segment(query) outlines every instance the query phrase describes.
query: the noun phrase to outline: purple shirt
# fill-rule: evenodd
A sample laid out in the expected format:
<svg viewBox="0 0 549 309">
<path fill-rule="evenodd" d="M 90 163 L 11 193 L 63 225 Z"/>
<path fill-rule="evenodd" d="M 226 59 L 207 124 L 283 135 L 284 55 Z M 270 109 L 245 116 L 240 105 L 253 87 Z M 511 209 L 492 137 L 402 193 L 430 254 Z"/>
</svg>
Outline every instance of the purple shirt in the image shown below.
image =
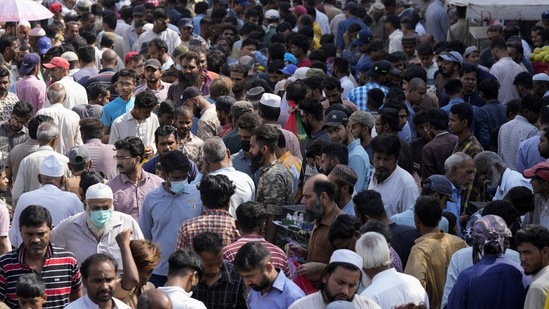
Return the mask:
<svg viewBox="0 0 549 309">
<path fill-rule="evenodd" d="M 20 101 L 27 102 L 31 104 L 34 108 L 33 112 L 33 116 L 35 116 L 38 110 L 42 109 L 46 100 L 46 84 L 33 75 L 25 76 L 15 84 L 17 95 Z"/>
<path fill-rule="evenodd" d="M 113 202 L 114 206 L 114 210 L 130 215 L 136 220 L 139 220 L 140 209 L 146 195 L 151 191 L 161 186 L 163 181 L 163 179 L 153 174 L 147 172 L 142 169 L 141 177 L 138 186 L 129 179 L 125 174 L 121 174 L 110 180 L 107 184 L 112 190 L 114 194 Z"/>
<path fill-rule="evenodd" d="M 113 158 L 116 154 L 116 152 L 113 145 L 104 144 L 98 139 L 88 139 L 84 145 L 87 149 L 90 155 L 90 158 L 92 162 L 91 170 L 103 173 L 105 178 L 109 180 L 115 178 L 118 174 L 117 167 L 117 161 Z"/>
<path fill-rule="evenodd" d="M 166 100 L 168 95 L 168 90 L 171 85 L 170 83 L 162 82 L 161 80 L 161 84 L 158 90 L 154 90 L 148 87 L 148 83 L 138 88 L 134 91 L 135 96 L 136 95 L 147 90 L 151 91 L 154 94 L 158 100 L 158 104 L 162 103 L 161 102 Z"/>
</svg>

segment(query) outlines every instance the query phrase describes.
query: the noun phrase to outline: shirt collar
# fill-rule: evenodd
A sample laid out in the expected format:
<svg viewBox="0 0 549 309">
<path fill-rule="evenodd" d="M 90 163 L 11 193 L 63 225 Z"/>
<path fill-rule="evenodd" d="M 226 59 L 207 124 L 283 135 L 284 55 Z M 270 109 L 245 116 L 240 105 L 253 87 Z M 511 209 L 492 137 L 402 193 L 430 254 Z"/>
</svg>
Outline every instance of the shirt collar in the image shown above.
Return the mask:
<svg viewBox="0 0 549 309">
<path fill-rule="evenodd" d="M 322 225 L 331 226 L 331 225 L 335 219 L 341 212 L 341 210 L 335 205 L 332 210 L 329 211 L 320 221 L 320 225 Z"/>
<path fill-rule="evenodd" d="M 507 180 L 509 177 L 511 173 L 511 170 L 508 168 L 507 167 L 501 177 L 501 181 L 498 187 L 498 190 L 502 192 L 502 193 L 506 191 L 506 186 Z"/>
<path fill-rule="evenodd" d="M 276 270 L 278 270 L 278 274 L 275 280 L 272 285 L 272 288 L 276 289 L 281 292 L 283 292 L 286 280 L 287 280 L 287 278 L 284 273 L 284 272 L 279 269 Z"/>
<path fill-rule="evenodd" d="M 26 265 L 24 259 L 24 255 L 26 251 L 26 247 L 25 247 L 24 243 L 22 243 L 17 250 L 18 250 L 17 258 L 20 264 L 25 265 Z M 48 242 L 48 247 L 46 251 L 45 260 L 46 260 L 52 257 L 53 253 L 53 250 L 51 242 L 49 244 Z"/>
</svg>

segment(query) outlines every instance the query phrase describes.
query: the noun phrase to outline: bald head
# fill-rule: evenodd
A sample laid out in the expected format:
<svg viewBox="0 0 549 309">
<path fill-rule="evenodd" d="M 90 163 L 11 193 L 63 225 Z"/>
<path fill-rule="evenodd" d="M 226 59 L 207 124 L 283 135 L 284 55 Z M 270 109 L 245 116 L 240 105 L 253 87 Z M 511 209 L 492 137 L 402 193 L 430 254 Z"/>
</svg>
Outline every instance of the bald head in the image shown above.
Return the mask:
<svg viewBox="0 0 549 309">
<path fill-rule="evenodd" d="M 140 295 L 138 299 L 138 304 L 136 308 L 139 309 L 173 309 L 172 303 L 169 297 L 163 292 L 159 290 L 155 289 L 149 289 Z"/>
<path fill-rule="evenodd" d="M 59 103 L 64 103 L 66 95 L 66 91 L 64 85 L 58 82 L 55 82 L 48 87 L 47 91 L 47 95 L 49 100 L 52 104 Z"/>
<path fill-rule="evenodd" d="M 322 193 L 326 193 L 329 200 L 333 200 L 335 191 L 335 186 L 330 180 L 327 175 L 321 174 L 320 173 L 310 177 L 306 182 L 303 190 L 305 194 L 316 194 L 317 197 L 321 197 Z"/>
<path fill-rule="evenodd" d="M 117 58 L 117 54 L 111 49 L 105 49 L 102 54 L 101 61 L 101 62 L 104 68 L 105 66 L 109 67 L 113 67 L 116 66 Z"/>
<path fill-rule="evenodd" d="M 416 77 L 414 78 L 412 78 L 408 84 L 408 90 L 410 90 L 423 89 L 423 88 L 427 89 L 427 85 L 425 81 L 423 79 Z"/>
</svg>

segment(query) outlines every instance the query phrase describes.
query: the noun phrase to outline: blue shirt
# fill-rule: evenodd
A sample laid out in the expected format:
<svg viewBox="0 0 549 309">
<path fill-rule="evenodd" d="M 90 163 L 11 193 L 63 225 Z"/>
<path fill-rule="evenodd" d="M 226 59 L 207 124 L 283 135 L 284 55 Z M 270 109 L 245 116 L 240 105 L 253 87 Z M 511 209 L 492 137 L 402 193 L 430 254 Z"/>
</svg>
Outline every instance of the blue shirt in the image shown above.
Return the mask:
<svg viewBox="0 0 549 309">
<path fill-rule="evenodd" d="M 342 212 L 345 214 L 353 216 L 357 216 L 356 215 L 352 198 L 342 209 Z"/>
<path fill-rule="evenodd" d="M 103 107 L 103 111 L 102 115 L 101 120 L 104 126 L 110 127 L 115 119 L 129 111 L 133 108 L 135 100 L 135 96 L 132 96 L 129 101 L 125 101 L 120 97 L 118 97 L 114 100 L 104 106 Z"/>
<path fill-rule="evenodd" d="M 463 99 L 461 98 L 452 98 L 454 99 L 450 99 L 450 100 L 447 105 L 446 105 L 440 108 L 443 110 L 450 116 L 450 110 L 453 105 L 459 104 L 461 103 L 465 103 Z"/>
<path fill-rule="evenodd" d="M 459 275 L 455 284 L 449 296 L 446 309 L 460 308 L 476 309 L 493 308 L 508 309 L 523 308 L 527 290 L 530 280 L 524 273 L 520 265 L 510 260 L 504 256 L 484 256 L 478 263 L 466 269 Z"/>
<path fill-rule="evenodd" d="M 247 303 L 249 309 L 286 309 L 295 301 L 305 296 L 304 292 L 293 281 L 288 279 L 283 272 L 277 269 L 278 275 L 272 285 L 271 289 L 266 294 L 262 295 L 262 292 L 251 289 L 248 296 Z"/>
<path fill-rule="evenodd" d="M 251 160 L 245 156 L 243 151 L 241 149 L 238 153 L 231 156 L 231 160 L 234 168 L 238 171 L 248 174 L 252 179 L 253 180 L 256 187 L 257 189 L 257 185 L 259 180 L 259 169 L 254 173 L 252 172 L 251 167 Z"/>
<path fill-rule="evenodd" d="M 368 111 L 367 104 L 367 95 L 368 91 L 372 89 L 377 88 L 381 89 L 386 96 L 388 92 L 388 88 L 379 84 L 375 82 L 369 82 L 364 85 L 353 89 L 349 94 L 349 101 L 353 102 L 359 109 L 357 110 Z"/>
<path fill-rule="evenodd" d="M 182 223 L 198 216 L 202 213 L 203 208 L 198 189 L 194 186 L 189 185 L 184 193 L 175 195 L 165 190 L 162 186 L 149 192 L 144 199 L 140 214 L 139 223 L 145 239 L 149 240 L 158 244 L 160 248 L 161 254 L 160 262 L 153 272 L 154 275 L 167 276 L 168 270 L 168 258 L 176 249 L 177 235 Z"/>
<path fill-rule="evenodd" d="M 367 189 L 369 183 L 370 175 L 370 163 L 369 156 L 361 145 L 359 140 L 357 139 L 351 143 L 347 146 L 348 150 L 348 155 L 349 159 L 348 166 L 355 171 L 357 177 L 357 181 L 354 188 L 355 192 L 359 192 L 363 190 Z"/>
<path fill-rule="evenodd" d="M 492 100 L 485 103 L 485 105 L 479 108 L 475 116 L 476 127 L 477 131 L 476 131 L 475 135 L 480 143 L 484 149 L 490 149 L 490 138 L 492 131 L 496 128 L 500 126 L 508 121 L 506 111 L 506 107 L 497 100 Z"/>
<path fill-rule="evenodd" d="M 398 135 L 399 138 L 407 143 L 410 143 L 412 140 L 412 135 L 410 125 L 408 124 L 411 124 L 407 121 L 403 127 L 401 131 L 399 131 L 397 135 Z"/>
<path fill-rule="evenodd" d="M 415 228 L 416 227 L 414 219 L 414 212 L 415 206 L 413 203 L 407 210 L 401 213 L 397 214 L 394 215 L 390 217 L 390 221 L 395 223 L 399 225 L 405 225 L 410 226 Z M 447 219 L 443 216 L 440 221 L 438 227 L 439 230 L 442 230 L 447 233 L 449 228 L 449 223 Z"/>
<path fill-rule="evenodd" d="M 455 202 L 451 202 L 449 199 L 447 202 L 447 206 L 445 210 L 455 215 L 459 223 L 459 221 L 461 209 L 461 193 L 459 189 L 457 189 L 452 183 L 452 197 L 454 198 Z M 459 224 L 458 225 L 457 232 L 460 237 L 462 236 L 462 232 Z"/>
<path fill-rule="evenodd" d="M 529 138 L 523 141 L 519 144 L 519 148 L 516 160 L 516 170 L 521 173 L 526 169 L 531 168 L 537 164 L 547 160 L 540 155 L 538 146 L 540 142 L 540 138 L 541 132 L 537 135 Z"/>
</svg>

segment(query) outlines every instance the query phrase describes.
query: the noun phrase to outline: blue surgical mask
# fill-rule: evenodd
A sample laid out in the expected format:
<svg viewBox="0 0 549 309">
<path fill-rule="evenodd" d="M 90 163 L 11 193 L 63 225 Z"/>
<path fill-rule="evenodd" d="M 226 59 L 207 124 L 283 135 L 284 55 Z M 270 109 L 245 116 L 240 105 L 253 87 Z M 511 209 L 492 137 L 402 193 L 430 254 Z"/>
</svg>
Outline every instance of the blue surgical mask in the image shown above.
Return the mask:
<svg viewBox="0 0 549 309">
<path fill-rule="evenodd" d="M 171 181 L 170 179 L 170 190 L 176 194 L 180 194 L 184 192 L 186 192 L 187 188 L 189 185 L 188 181 L 185 179 L 186 180 L 178 181 Z"/>
<path fill-rule="evenodd" d="M 94 226 L 98 228 L 102 228 L 105 227 L 110 220 L 112 216 L 113 210 L 95 210 L 90 212 L 90 218 L 91 222 Z"/>
</svg>

